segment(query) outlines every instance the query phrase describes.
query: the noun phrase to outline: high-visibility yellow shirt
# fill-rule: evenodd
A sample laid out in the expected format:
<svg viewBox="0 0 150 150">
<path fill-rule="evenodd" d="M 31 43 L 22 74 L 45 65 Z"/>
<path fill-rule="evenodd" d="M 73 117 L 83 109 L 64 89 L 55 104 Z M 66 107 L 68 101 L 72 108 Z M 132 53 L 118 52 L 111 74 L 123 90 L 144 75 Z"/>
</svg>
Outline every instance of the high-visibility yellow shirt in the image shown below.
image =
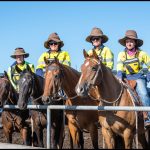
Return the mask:
<svg viewBox="0 0 150 150">
<path fill-rule="evenodd" d="M 15 67 L 16 65 L 20 70 L 24 71 L 23 70 L 27 69 L 27 65 L 28 65 L 33 73 L 35 72 L 34 65 L 30 63 L 25 61 L 25 63 L 23 64 L 16 64 L 16 62 L 11 66 L 8 68 L 8 75 L 9 79 L 16 91 L 18 91 L 17 82 L 20 78 L 20 73 L 18 72 L 17 71 Z"/>
<path fill-rule="evenodd" d="M 98 56 L 102 58 L 102 62 L 104 65 L 112 70 L 114 66 L 114 55 L 110 49 L 108 47 L 104 46 L 104 47 L 99 49 L 95 49 L 96 52 Z M 92 49 L 87 52 L 89 53 L 87 54 L 92 55 L 93 51 L 93 49 Z"/>
<path fill-rule="evenodd" d="M 40 69 L 44 70 L 46 65 L 44 61 L 44 57 L 46 57 L 46 59 L 51 59 L 49 60 L 54 59 L 54 57 L 58 57 L 57 58 L 59 61 L 61 63 L 68 66 L 71 66 L 70 56 L 68 52 L 64 51 L 59 51 L 61 52 L 44 52 L 40 57 L 38 61 L 38 64 L 36 69 Z"/>
<path fill-rule="evenodd" d="M 125 51 L 123 51 L 118 54 L 117 63 L 117 71 L 121 71 L 125 73 L 127 75 L 132 74 L 136 74 L 140 72 L 143 67 L 143 64 L 145 64 L 150 72 L 150 59 L 149 55 L 145 52 L 139 49 L 137 53 L 138 54 L 136 54 L 132 56 L 128 55 L 129 54 Z"/>
</svg>

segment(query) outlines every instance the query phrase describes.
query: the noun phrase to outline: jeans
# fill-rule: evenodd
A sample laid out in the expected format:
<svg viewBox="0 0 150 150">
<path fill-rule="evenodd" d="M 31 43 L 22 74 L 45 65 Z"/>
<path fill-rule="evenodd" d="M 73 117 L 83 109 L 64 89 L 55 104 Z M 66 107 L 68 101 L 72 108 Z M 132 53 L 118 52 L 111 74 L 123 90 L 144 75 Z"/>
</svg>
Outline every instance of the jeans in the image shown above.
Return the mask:
<svg viewBox="0 0 150 150">
<path fill-rule="evenodd" d="M 150 106 L 150 96 L 148 92 L 147 86 L 147 82 L 146 79 L 137 79 L 136 82 L 137 82 L 136 91 L 138 94 L 138 95 L 140 98 L 142 102 L 143 106 Z M 148 116 L 150 119 L 150 112 L 148 112 Z"/>
<path fill-rule="evenodd" d="M 44 77 L 44 73 L 42 69 L 36 69 L 36 74 L 42 77 Z"/>
</svg>

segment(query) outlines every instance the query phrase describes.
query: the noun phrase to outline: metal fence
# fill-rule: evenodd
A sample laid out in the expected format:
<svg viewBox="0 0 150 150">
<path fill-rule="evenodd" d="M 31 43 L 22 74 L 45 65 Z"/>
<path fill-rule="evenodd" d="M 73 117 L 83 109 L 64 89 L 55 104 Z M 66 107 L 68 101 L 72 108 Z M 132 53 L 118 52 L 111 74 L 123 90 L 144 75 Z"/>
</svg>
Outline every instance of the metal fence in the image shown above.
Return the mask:
<svg viewBox="0 0 150 150">
<path fill-rule="evenodd" d="M 47 148 L 50 149 L 50 144 L 51 146 L 50 140 L 51 142 L 50 137 L 50 133 L 51 135 L 50 131 L 52 130 L 50 130 L 51 126 L 51 111 L 52 109 L 71 110 L 91 110 L 108 111 L 150 111 L 150 107 L 142 106 L 113 106 L 114 107 L 110 106 L 74 106 L 58 105 L 29 105 L 28 104 L 27 109 L 47 109 Z M 4 109 L 18 109 L 20 108 L 16 105 L 6 105 L 5 104 Z"/>
</svg>

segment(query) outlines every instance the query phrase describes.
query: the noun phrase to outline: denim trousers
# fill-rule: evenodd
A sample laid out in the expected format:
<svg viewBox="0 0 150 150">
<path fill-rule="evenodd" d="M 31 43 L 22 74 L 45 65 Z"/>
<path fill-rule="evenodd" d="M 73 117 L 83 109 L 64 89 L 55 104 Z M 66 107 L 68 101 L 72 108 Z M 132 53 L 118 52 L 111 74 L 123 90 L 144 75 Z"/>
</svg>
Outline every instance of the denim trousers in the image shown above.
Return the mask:
<svg viewBox="0 0 150 150">
<path fill-rule="evenodd" d="M 137 82 L 136 91 L 138 94 L 138 95 L 140 98 L 143 104 L 143 106 L 150 106 L 150 94 L 148 92 L 147 83 L 146 79 L 137 79 L 136 82 Z M 148 113 L 148 117 L 150 118 L 150 110 Z"/>
</svg>

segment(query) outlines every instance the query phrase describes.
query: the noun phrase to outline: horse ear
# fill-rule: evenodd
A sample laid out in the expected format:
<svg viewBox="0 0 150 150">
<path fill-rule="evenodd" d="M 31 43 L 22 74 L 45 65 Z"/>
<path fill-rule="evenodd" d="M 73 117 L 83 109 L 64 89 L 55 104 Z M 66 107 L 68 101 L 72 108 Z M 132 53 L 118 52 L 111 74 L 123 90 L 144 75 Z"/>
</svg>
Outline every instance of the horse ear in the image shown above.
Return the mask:
<svg viewBox="0 0 150 150">
<path fill-rule="evenodd" d="M 49 64 L 49 60 L 47 59 L 45 58 L 47 57 L 44 57 L 44 61 L 47 66 Z"/>
<path fill-rule="evenodd" d="M 93 57 L 97 59 L 99 59 L 99 58 L 95 50 L 93 50 Z"/>
<path fill-rule="evenodd" d="M 15 66 L 15 70 L 20 74 L 22 71 L 16 64 Z"/>
<path fill-rule="evenodd" d="M 6 71 L 4 69 L 4 75 L 8 80 L 8 75 Z"/>
<path fill-rule="evenodd" d="M 83 53 L 84 57 L 85 58 L 89 57 L 89 54 L 85 51 L 87 50 L 83 49 Z"/>
</svg>

